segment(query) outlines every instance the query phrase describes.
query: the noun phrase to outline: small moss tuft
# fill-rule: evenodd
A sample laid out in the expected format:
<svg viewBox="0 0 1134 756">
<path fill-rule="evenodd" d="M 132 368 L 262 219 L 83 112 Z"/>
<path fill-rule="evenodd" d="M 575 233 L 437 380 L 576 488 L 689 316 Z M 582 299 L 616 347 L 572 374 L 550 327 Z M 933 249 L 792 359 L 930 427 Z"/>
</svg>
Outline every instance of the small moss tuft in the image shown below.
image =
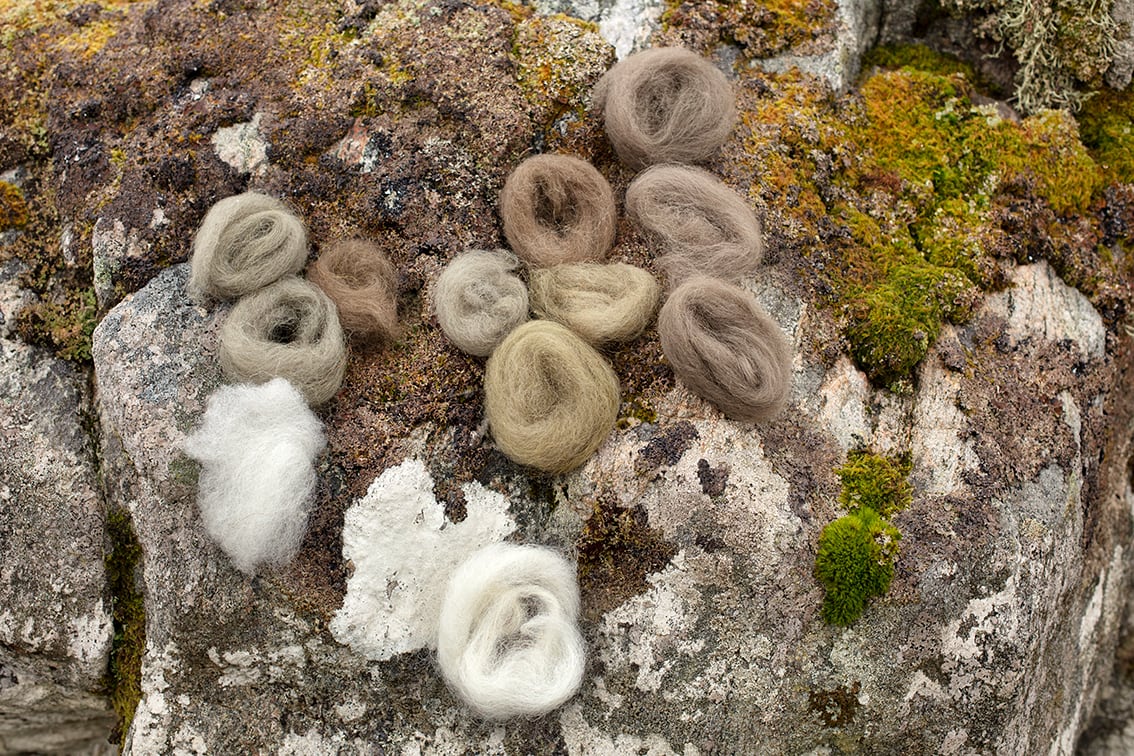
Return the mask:
<svg viewBox="0 0 1134 756">
<path fill-rule="evenodd" d="M 935 51 L 925 45 L 915 44 L 895 44 L 878 46 L 870 50 L 863 56 L 862 67 L 864 71 L 874 67 L 891 70 L 906 69 L 932 73 L 944 76 L 959 74 L 971 82 L 977 82 L 977 77 L 972 66 L 953 56 Z"/>
<path fill-rule="evenodd" d="M 863 507 L 828 524 L 821 533 L 816 561 L 816 576 L 827 593 L 821 611 L 823 619 L 830 624 L 848 626 L 860 617 L 869 599 L 886 594 L 893 576 L 893 561 L 898 549 L 899 531 L 870 507 Z"/>
<path fill-rule="evenodd" d="M 91 347 L 93 332 L 98 322 L 97 298 L 92 287 L 68 293 L 63 301 L 46 301 L 34 304 L 20 311 L 16 323 L 17 331 L 25 341 L 54 349 L 62 358 L 77 362 L 89 362 L 92 356 Z"/>
<path fill-rule="evenodd" d="M 27 204 L 19 188 L 7 182 L 0 181 L 0 232 L 22 227 L 28 222 L 28 209 Z"/>
<path fill-rule="evenodd" d="M 847 462 L 835 472 L 843 485 L 839 500 L 849 512 L 862 507 L 868 507 L 887 519 L 908 506 L 912 500 L 912 488 L 908 480 L 912 465 L 908 454 L 897 459 L 859 449 L 849 453 Z"/>
<path fill-rule="evenodd" d="M 108 694 L 118 718 L 110 742 L 123 743 L 141 696 L 141 669 L 145 643 L 145 610 L 143 597 L 138 585 L 138 574 L 141 568 L 142 549 L 134 532 L 129 514 L 123 508 L 108 511 L 106 525 L 110 548 L 104 559 L 107 578 L 112 598 L 112 614 L 114 634 L 106 683 Z"/>
<path fill-rule="evenodd" d="M 1081 138 L 1110 180 L 1126 183 L 1134 183 L 1134 91 L 1117 92 L 1107 90 L 1098 93 L 1086 101 L 1078 116 Z"/>
</svg>

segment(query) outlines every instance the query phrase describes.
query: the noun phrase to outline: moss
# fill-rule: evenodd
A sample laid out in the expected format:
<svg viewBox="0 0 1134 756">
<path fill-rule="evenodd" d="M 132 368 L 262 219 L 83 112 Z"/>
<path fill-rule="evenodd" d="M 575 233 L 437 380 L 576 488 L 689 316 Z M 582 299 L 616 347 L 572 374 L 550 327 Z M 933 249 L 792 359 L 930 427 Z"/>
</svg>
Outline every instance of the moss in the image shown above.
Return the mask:
<svg viewBox="0 0 1134 756">
<path fill-rule="evenodd" d="M 765 0 L 741 3 L 724 0 L 670 0 L 660 19 L 664 30 L 705 32 L 718 38 L 705 40 L 709 46 L 722 43 L 739 46 L 746 56 L 753 59 L 773 56 L 794 49 L 806 50 L 808 44 L 830 33 L 836 22 L 837 4 L 832 0 Z"/>
<path fill-rule="evenodd" d="M 945 76 L 959 74 L 965 77 L 968 81 L 977 82 L 977 76 L 972 66 L 953 56 L 935 51 L 924 45 L 916 44 L 896 44 L 879 46 L 871 49 L 863 56 L 862 67 L 864 71 L 876 67 L 893 70 L 900 69 L 915 70 Z"/>
<path fill-rule="evenodd" d="M 821 612 L 823 619 L 830 624 L 848 626 L 859 618 L 871 598 L 883 596 L 888 591 L 893 575 L 893 560 L 896 555 L 900 532 L 870 507 L 862 507 L 828 524 L 821 533 L 816 560 L 815 574 L 826 593 Z"/>
<path fill-rule="evenodd" d="M 642 423 L 652 424 L 657 422 L 657 413 L 643 397 L 637 396 L 625 399 L 622 403 L 616 426 L 622 429 L 634 427 Z"/>
<path fill-rule="evenodd" d="M 1086 146 L 1109 180 L 1134 184 L 1134 91 L 1117 92 L 1106 90 L 1088 99 L 1078 114 L 1078 119 L 1082 142 Z"/>
<path fill-rule="evenodd" d="M 145 610 L 143 597 L 138 586 L 142 555 L 142 550 L 135 534 L 129 514 L 123 509 L 108 511 L 106 525 L 110 548 L 104 559 L 107 578 L 112 597 L 112 614 L 114 634 L 106 683 L 109 698 L 118 718 L 111 737 L 112 742 L 123 743 L 141 696 L 141 670 L 145 641 Z"/>
<path fill-rule="evenodd" d="M 546 115 L 545 120 L 549 123 L 568 111 L 581 114 L 588 105 L 592 85 L 614 62 L 613 49 L 599 36 L 596 24 L 558 14 L 550 17 L 534 16 L 519 21 L 515 28 L 511 57 L 516 66 L 516 79 L 526 98 Z"/>
<path fill-rule="evenodd" d="M 78 362 L 89 362 L 91 358 L 91 342 L 94 329 L 98 322 L 98 311 L 96 295 L 91 287 L 70 292 L 60 300 L 52 300 L 36 303 L 20 311 L 16 324 L 17 331 L 25 341 L 51 348 L 62 358 Z"/>
<path fill-rule="evenodd" d="M 850 451 L 846 463 L 835 472 L 843 485 L 839 500 L 849 512 L 862 507 L 868 507 L 886 519 L 909 506 L 912 500 L 912 488 L 908 480 L 911 469 L 911 462 L 908 455 L 898 458 L 875 454 L 864 450 Z"/>
<path fill-rule="evenodd" d="M 9 183 L 0 181 L 0 232 L 22 227 L 28 222 L 28 211 L 27 204 L 19 188 Z"/>
</svg>

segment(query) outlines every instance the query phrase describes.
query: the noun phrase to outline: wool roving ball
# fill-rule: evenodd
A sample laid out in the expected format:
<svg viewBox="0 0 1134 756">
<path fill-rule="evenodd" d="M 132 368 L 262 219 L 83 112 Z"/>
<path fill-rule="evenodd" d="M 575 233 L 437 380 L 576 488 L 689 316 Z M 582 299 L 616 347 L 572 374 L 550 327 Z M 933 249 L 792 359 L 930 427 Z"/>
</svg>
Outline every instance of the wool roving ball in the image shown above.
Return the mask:
<svg viewBox="0 0 1134 756">
<path fill-rule="evenodd" d="M 488 356 L 506 335 L 528 319 L 529 300 L 527 286 L 513 273 L 519 264 L 517 258 L 504 250 L 470 250 L 455 257 L 440 274 L 432 292 L 434 310 L 444 334 L 462 351 L 475 356 Z"/>
<path fill-rule="evenodd" d="M 496 349 L 487 362 L 484 383 L 486 417 L 497 446 L 512 460 L 551 473 L 566 472 L 579 466 L 598 448 L 614 426 L 620 405 L 619 381 L 607 361 L 588 344 L 562 325 L 548 321 L 531 321 L 515 329 Z"/>
<path fill-rule="evenodd" d="M 203 220 L 194 240 L 190 268 L 189 292 L 195 300 L 202 301 L 206 298 L 234 299 L 257 290 L 287 275 L 300 272 L 306 262 L 307 252 L 306 231 L 301 221 L 280 200 L 261 194 L 248 192 L 220 200 L 212 206 Z"/>
<path fill-rule="evenodd" d="M 531 271 L 530 296 L 533 311 L 538 317 L 559 322 L 593 345 L 630 340 L 638 336 L 650 322 L 656 310 L 660 292 L 658 282 L 649 272 L 625 263 L 602 264 L 580 263 L 562 265 Z"/>
<path fill-rule="evenodd" d="M 669 295 L 658 316 L 658 329 L 661 346 L 676 375 L 689 389 L 715 406 L 731 419 L 749 422 L 760 422 L 772 419 L 784 408 L 790 388 L 792 348 L 781 328 L 758 304 L 752 294 L 734 285 L 713 278 L 695 277 L 680 285 Z"/>
<path fill-rule="evenodd" d="M 638 52 L 617 63 L 599 81 L 592 94 L 592 105 L 602 113 L 607 136 L 622 162 L 634 170 L 640 170 L 650 165 L 667 162 L 698 162 L 709 158 L 729 137 L 736 119 L 733 91 L 724 74 L 699 55 L 682 48 L 656 48 Z"/>
<path fill-rule="evenodd" d="M 220 330 L 219 353 L 222 370 L 230 381 L 244 383 L 263 383 L 275 377 L 286 378 L 297 387 L 312 406 L 331 400 L 341 385 L 346 365 L 346 345 L 334 304 L 322 290 L 306 280 L 289 276 L 239 300 L 232 309 Z"/>
<path fill-rule="evenodd" d="M 743 198 L 707 171 L 687 166 L 660 165 L 651 168 L 637 176 L 626 192 L 626 207 L 629 218 L 660 245 L 661 254 L 657 262 L 667 275 L 671 286 L 692 275 L 704 275 L 736 282 L 756 269 L 763 255 L 763 242 L 760 222 Z"/>
<path fill-rule="evenodd" d="M 200 463 L 197 502 L 207 534 L 221 547 L 240 571 L 251 575 L 261 563 L 284 564 L 294 556 L 302 541 L 315 482 L 314 459 L 325 446 L 321 423 L 309 409 L 302 395 L 286 380 L 278 378 L 260 385 L 222 386 L 211 394 L 200 426 L 182 443 L 185 453 Z"/>
<path fill-rule="evenodd" d="M 595 261 L 604 259 L 613 244 L 617 223 L 617 213 L 613 193 L 605 178 L 589 163 L 581 159 L 565 155 L 537 155 L 522 162 L 507 178 L 499 199 L 500 213 L 508 242 L 515 253 L 532 267 L 543 267 L 570 262 Z"/>
<path fill-rule="evenodd" d="M 337 306 L 340 324 L 350 336 L 363 343 L 380 344 L 395 340 L 398 334 L 397 309 L 397 293 L 398 271 L 376 244 L 365 239 L 351 239 L 333 242 L 327 245 L 308 269 L 307 278 L 325 292 Z"/>
<path fill-rule="evenodd" d="M 577 626 L 579 595 L 574 566 L 551 549 L 498 542 L 474 553 L 451 574 L 441 608 L 437 648 L 438 663 L 448 684 L 478 715 L 494 721 L 517 716 L 538 716 L 551 711 L 572 697 L 581 685 L 585 667 L 585 645 Z"/>
</svg>

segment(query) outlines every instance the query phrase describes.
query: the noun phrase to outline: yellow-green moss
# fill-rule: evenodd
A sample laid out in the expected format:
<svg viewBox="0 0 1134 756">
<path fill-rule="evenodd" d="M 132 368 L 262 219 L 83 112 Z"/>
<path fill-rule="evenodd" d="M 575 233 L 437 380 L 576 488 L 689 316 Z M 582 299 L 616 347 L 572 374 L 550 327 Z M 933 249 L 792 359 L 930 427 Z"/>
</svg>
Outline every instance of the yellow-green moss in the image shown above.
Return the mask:
<svg viewBox="0 0 1134 756">
<path fill-rule="evenodd" d="M 1088 99 L 1078 115 L 1078 119 L 1082 141 L 1110 180 L 1134 184 L 1134 91 L 1117 92 L 1106 90 Z"/>
<path fill-rule="evenodd" d="M 24 340 L 51 348 L 62 358 L 79 362 L 89 362 L 91 358 L 91 341 L 94 329 L 98 321 L 97 299 L 93 289 L 89 288 L 72 292 L 60 301 L 50 300 L 31 305 L 21 310 L 17 319 L 17 331 Z"/>
<path fill-rule="evenodd" d="M 969 81 L 976 82 L 977 78 L 972 66 L 953 56 L 937 52 L 924 45 L 916 44 L 896 44 L 874 47 L 863 56 L 862 67 L 865 72 L 873 67 L 888 69 L 905 69 L 933 73 L 945 76 L 960 74 Z"/>
<path fill-rule="evenodd" d="M 908 455 L 897 458 L 872 453 L 865 450 L 854 450 L 849 453 L 847 462 L 835 471 L 842 484 L 839 501 L 849 511 L 862 507 L 868 507 L 886 519 L 909 506 L 912 500 L 912 488 L 908 480 L 912 465 Z"/>
<path fill-rule="evenodd" d="M 0 232 L 22 227 L 28 222 L 28 211 L 27 204 L 19 188 L 9 183 L 0 181 Z"/>
<path fill-rule="evenodd" d="M 107 513 L 106 528 L 111 548 L 104 558 L 107 579 L 112 599 L 112 614 L 114 634 L 106 683 L 109 698 L 118 718 L 112 737 L 112 742 L 122 743 L 132 720 L 141 695 L 141 668 L 145 642 L 145 610 L 143 597 L 137 583 L 141 566 L 142 551 L 127 511 L 115 508 Z"/>
</svg>

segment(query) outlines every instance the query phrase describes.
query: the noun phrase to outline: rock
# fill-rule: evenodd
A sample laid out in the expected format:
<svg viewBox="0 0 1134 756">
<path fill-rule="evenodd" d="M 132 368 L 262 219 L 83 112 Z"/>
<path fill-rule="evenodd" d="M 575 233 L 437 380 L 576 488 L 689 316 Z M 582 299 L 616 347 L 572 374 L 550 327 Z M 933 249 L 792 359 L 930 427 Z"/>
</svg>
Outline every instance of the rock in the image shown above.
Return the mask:
<svg viewBox="0 0 1134 756">
<path fill-rule="evenodd" d="M 106 740 L 115 717 L 102 693 L 113 633 L 104 566 L 104 514 L 91 438 L 88 434 L 89 392 L 85 373 L 39 349 L 0 338 L 0 550 L 0 753 L 60 751 Z"/>
<path fill-rule="evenodd" d="M 1115 0 L 1111 6 L 1110 14 L 1118 30 L 1118 38 L 1114 47 L 1113 59 L 1105 77 L 1106 84 L 1117 91 L 1128 88 L 1134 75 L 1134 0 Z"/>
</svg>

